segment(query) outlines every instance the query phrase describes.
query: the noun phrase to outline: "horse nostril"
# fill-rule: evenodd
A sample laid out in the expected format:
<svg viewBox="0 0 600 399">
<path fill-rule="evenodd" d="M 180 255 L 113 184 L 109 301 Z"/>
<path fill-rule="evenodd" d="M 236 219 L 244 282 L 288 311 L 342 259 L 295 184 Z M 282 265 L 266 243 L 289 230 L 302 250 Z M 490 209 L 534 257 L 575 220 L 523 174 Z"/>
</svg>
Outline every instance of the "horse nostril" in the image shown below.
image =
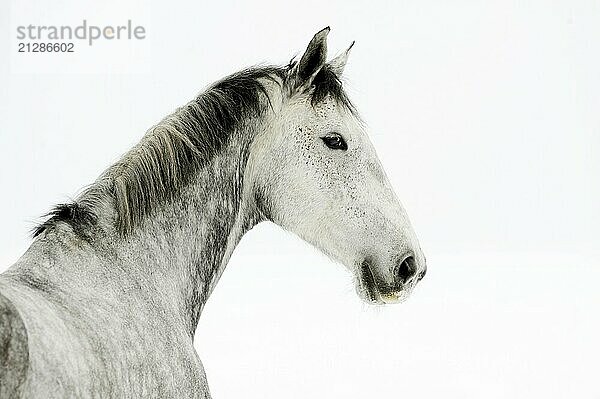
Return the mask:
<svg viewBox="0 0 600 399">
<path fill-rule="evenodd" d="M 415 262 L 413 256 L 409 256 L 403 260 L 397 268 L 396 273 L 398 280 L 405 284 L 415 275 L 417 270 Z"/>
</svg>

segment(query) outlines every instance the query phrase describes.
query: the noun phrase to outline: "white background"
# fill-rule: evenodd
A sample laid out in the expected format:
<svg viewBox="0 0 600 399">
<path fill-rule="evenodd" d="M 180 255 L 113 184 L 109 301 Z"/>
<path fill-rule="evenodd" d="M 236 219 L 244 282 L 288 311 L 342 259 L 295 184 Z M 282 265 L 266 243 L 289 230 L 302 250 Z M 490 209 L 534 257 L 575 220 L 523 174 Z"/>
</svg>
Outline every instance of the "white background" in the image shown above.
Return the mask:
<svg viewBox="0 0 600 399">
<path fill-rule="evenodd" d="M 59 0 L 52 2 L 15 1 L 0 3 L 0 213 L 0 271 L 11 265 L 30 244 L 29 229 L 52 204 L 67 201 L 140 138 L 145 130 L 218 78 L 249 65 L 263 62 L 283 64 L 305 47 L 313 33 L 330 24 L 329 46 L 331 56 L 357 40 L 346 71 L 347 89 L 370 127 L 372 140 L 397 193 L 408 210 L 429 262 L 428 274 L 407 303 L 378 309 L 360 304 L 346 272 L 299 239 L 270 224 L 260 225 L 242 240 L 201 319 L 195 340 L 215 398 L 357 398 L 361 397 L 462 398 L 599 398 L 600 277 L 598 244 L 600 237 L 600 4 L 596 1 L 305 1 L 286 4 L 279 1 L 194 1 L 144 2 Z M 141 41 L 98 41 L 91 47 L 77 42 L 75 54 L 18 54 L 15 39 L 17 25 L 79 25 L 83 18 L 96 25 L 120 25 L 130 19 L 146 28 L 147 38 Z"/>
</svg>

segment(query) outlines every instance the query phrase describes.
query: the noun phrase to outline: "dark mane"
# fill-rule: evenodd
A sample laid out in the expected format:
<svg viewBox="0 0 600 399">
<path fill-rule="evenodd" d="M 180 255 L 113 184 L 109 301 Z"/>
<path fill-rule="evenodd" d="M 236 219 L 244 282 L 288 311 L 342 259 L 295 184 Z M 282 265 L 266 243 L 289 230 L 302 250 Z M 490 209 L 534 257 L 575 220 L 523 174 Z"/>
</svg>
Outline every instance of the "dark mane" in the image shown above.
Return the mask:
<svg viewBox="0 0 600 399">
<path fill-rule="evenodd" d="M 331 96 L 337 103 L 342 105 L 349 109 L 352 113 L 356 113 L 356 110 L 354 106 L 351 102 L 343 88 L 340 78 L 333 72 L 328 64 L 325 64 L 314 78 L 311 95 L 311 100 L 313 107 L 322 101 L 328 96 Z"/>
<path fill-rule="evenodd" d="M 139 143 L 105 173 L 101 179 L 109 183 L 105 188 L 114 201 L 117 215 L 117 230 L 122 234 L 127 234 L 158 206 L 172 200 L 202 166 L 207 164 L 228 142 L 232 134 L 249 118 L 261 116 L 271 103 L 265 85 L 268 80 L 285 86 L 287 74 L 295 64 L 291 63 L 285 67 L 269 66 L 248 68 L 225 78 L 214 84 L 196 98 L 167 117 L 148 131 Z M 96 223 L 97 218 L 94 212 L 94 200 L 97 196 L 97 187 L 92 186 L 74 203 L 57 205 L 48 215 L 48 219 L 33 230 L 34 238 L 61 222 L 67 223 L 77 235 L 84 237 L 87 230 Z M 329 95 L 354 113 L 354 108 L 343 89 L 339 78 L 326 64 L 316 76 L 310 91 L 311 101 L 314 107 Z"/>
<path fill-rule="evenodd" d="M 81 230 L 84 228 L 95 222 L 95 215 L 88 210 L 80 206 L 75 202 L 67 204 L 57 204 L 52 210 L 46 214 L 47 220 L 35 227 L 32 233 L 33 237 L 36 237 L 46 230 L 52 227 L 59 222 L 65 222 L 71 225 L 75 233 L 81 236 L 84 232 Z"/>
<path fill-rule="evenodd" d="M 112 192 L 117 212 L 117 228 L 123 234 L 129 233 L 148 214 L 159 204 L 169 201 L 186 185 L 199 169 L 211 160 L 229 141 L 233 132 L 239 129 L 244 122 L 250 118 L 260 116 L 268 105 L 268 95 L 265 85 L 267 81 L 277 82 L 277 78 L 283 79 L 285 70 L 277 67 L 248 68 L 218 82 L 185 106 L 181 107 L 150 130 L 137 146 L 117 164 L 113 179 Z M 261 100 L 262 95 L 267 101 Z"/>
</svg>

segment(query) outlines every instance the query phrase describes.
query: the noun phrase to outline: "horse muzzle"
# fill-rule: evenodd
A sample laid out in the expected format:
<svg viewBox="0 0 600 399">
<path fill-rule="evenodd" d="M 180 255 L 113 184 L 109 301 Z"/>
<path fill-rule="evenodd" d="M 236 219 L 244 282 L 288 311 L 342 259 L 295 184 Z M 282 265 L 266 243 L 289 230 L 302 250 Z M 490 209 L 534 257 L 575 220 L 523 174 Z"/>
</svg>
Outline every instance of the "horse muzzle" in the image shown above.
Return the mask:
<svg viewBox="0 0 600 399">
<path fill-rule="evenodd" d="M 369 260 L 365 260 L 361 263 L 358 274 L 358 283 L 357 290 L 359 294 L 366 302 L 376 304 L 387 304 L 400 303 L 407 299 L 415 286 L 425 276 L 426 270 L 426 266 L 424 263 L 422 268 L 419 268 L 415 259 L 412 255 L 406 255 L 394 266 L 390 284 L 382 281 L 373 270 L 373 266 Z"/>
</svg>

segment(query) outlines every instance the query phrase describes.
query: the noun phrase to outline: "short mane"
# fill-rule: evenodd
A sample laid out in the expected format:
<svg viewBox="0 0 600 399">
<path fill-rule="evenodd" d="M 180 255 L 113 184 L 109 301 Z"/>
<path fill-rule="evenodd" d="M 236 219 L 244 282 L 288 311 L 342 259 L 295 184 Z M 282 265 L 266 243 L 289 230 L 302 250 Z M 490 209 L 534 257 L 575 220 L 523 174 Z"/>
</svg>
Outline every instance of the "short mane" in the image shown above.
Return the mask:
<svg viewBox="0 0 600 399">
<path fill-rule="evenodd" d="M 112 196 L 116 209 L 116 228 L 123 236 L 128 234 L 149 214 L 159 206 L 174 199 L 200 168 L 208 163 L 227 144 L 230 137 L 248 118 L 259 117 L 270 104 L 265 82 L 282 82 L 285 87 L 287 74 L 295 64 L 291 63 L 285 67 L 269 66 L 248 68 L 225 78 L 214 84 L 196 98 L 167 117 L 148 131 L 139 143 L 104 174 L 109 179 L 108 194 Z M 73 203 L 57 205 L 48 215 L 48 219 L 33 230 L 34 238 L 61 222 L 68 223 L 76 234 L 84 238 L 89 238 L 87 233 L 97 220 L 92 201 L 85 200 L 87 194 L 92 197 L 93 186 Z M 310 94 L 313 107 L 329 95 L 355 113 L 354 108 L 344 91 L 341 82 L 329 66 L 325 65 L 314 79 Z M 266 101 L 260 99 L 264 95 Z"/>
</svg>

